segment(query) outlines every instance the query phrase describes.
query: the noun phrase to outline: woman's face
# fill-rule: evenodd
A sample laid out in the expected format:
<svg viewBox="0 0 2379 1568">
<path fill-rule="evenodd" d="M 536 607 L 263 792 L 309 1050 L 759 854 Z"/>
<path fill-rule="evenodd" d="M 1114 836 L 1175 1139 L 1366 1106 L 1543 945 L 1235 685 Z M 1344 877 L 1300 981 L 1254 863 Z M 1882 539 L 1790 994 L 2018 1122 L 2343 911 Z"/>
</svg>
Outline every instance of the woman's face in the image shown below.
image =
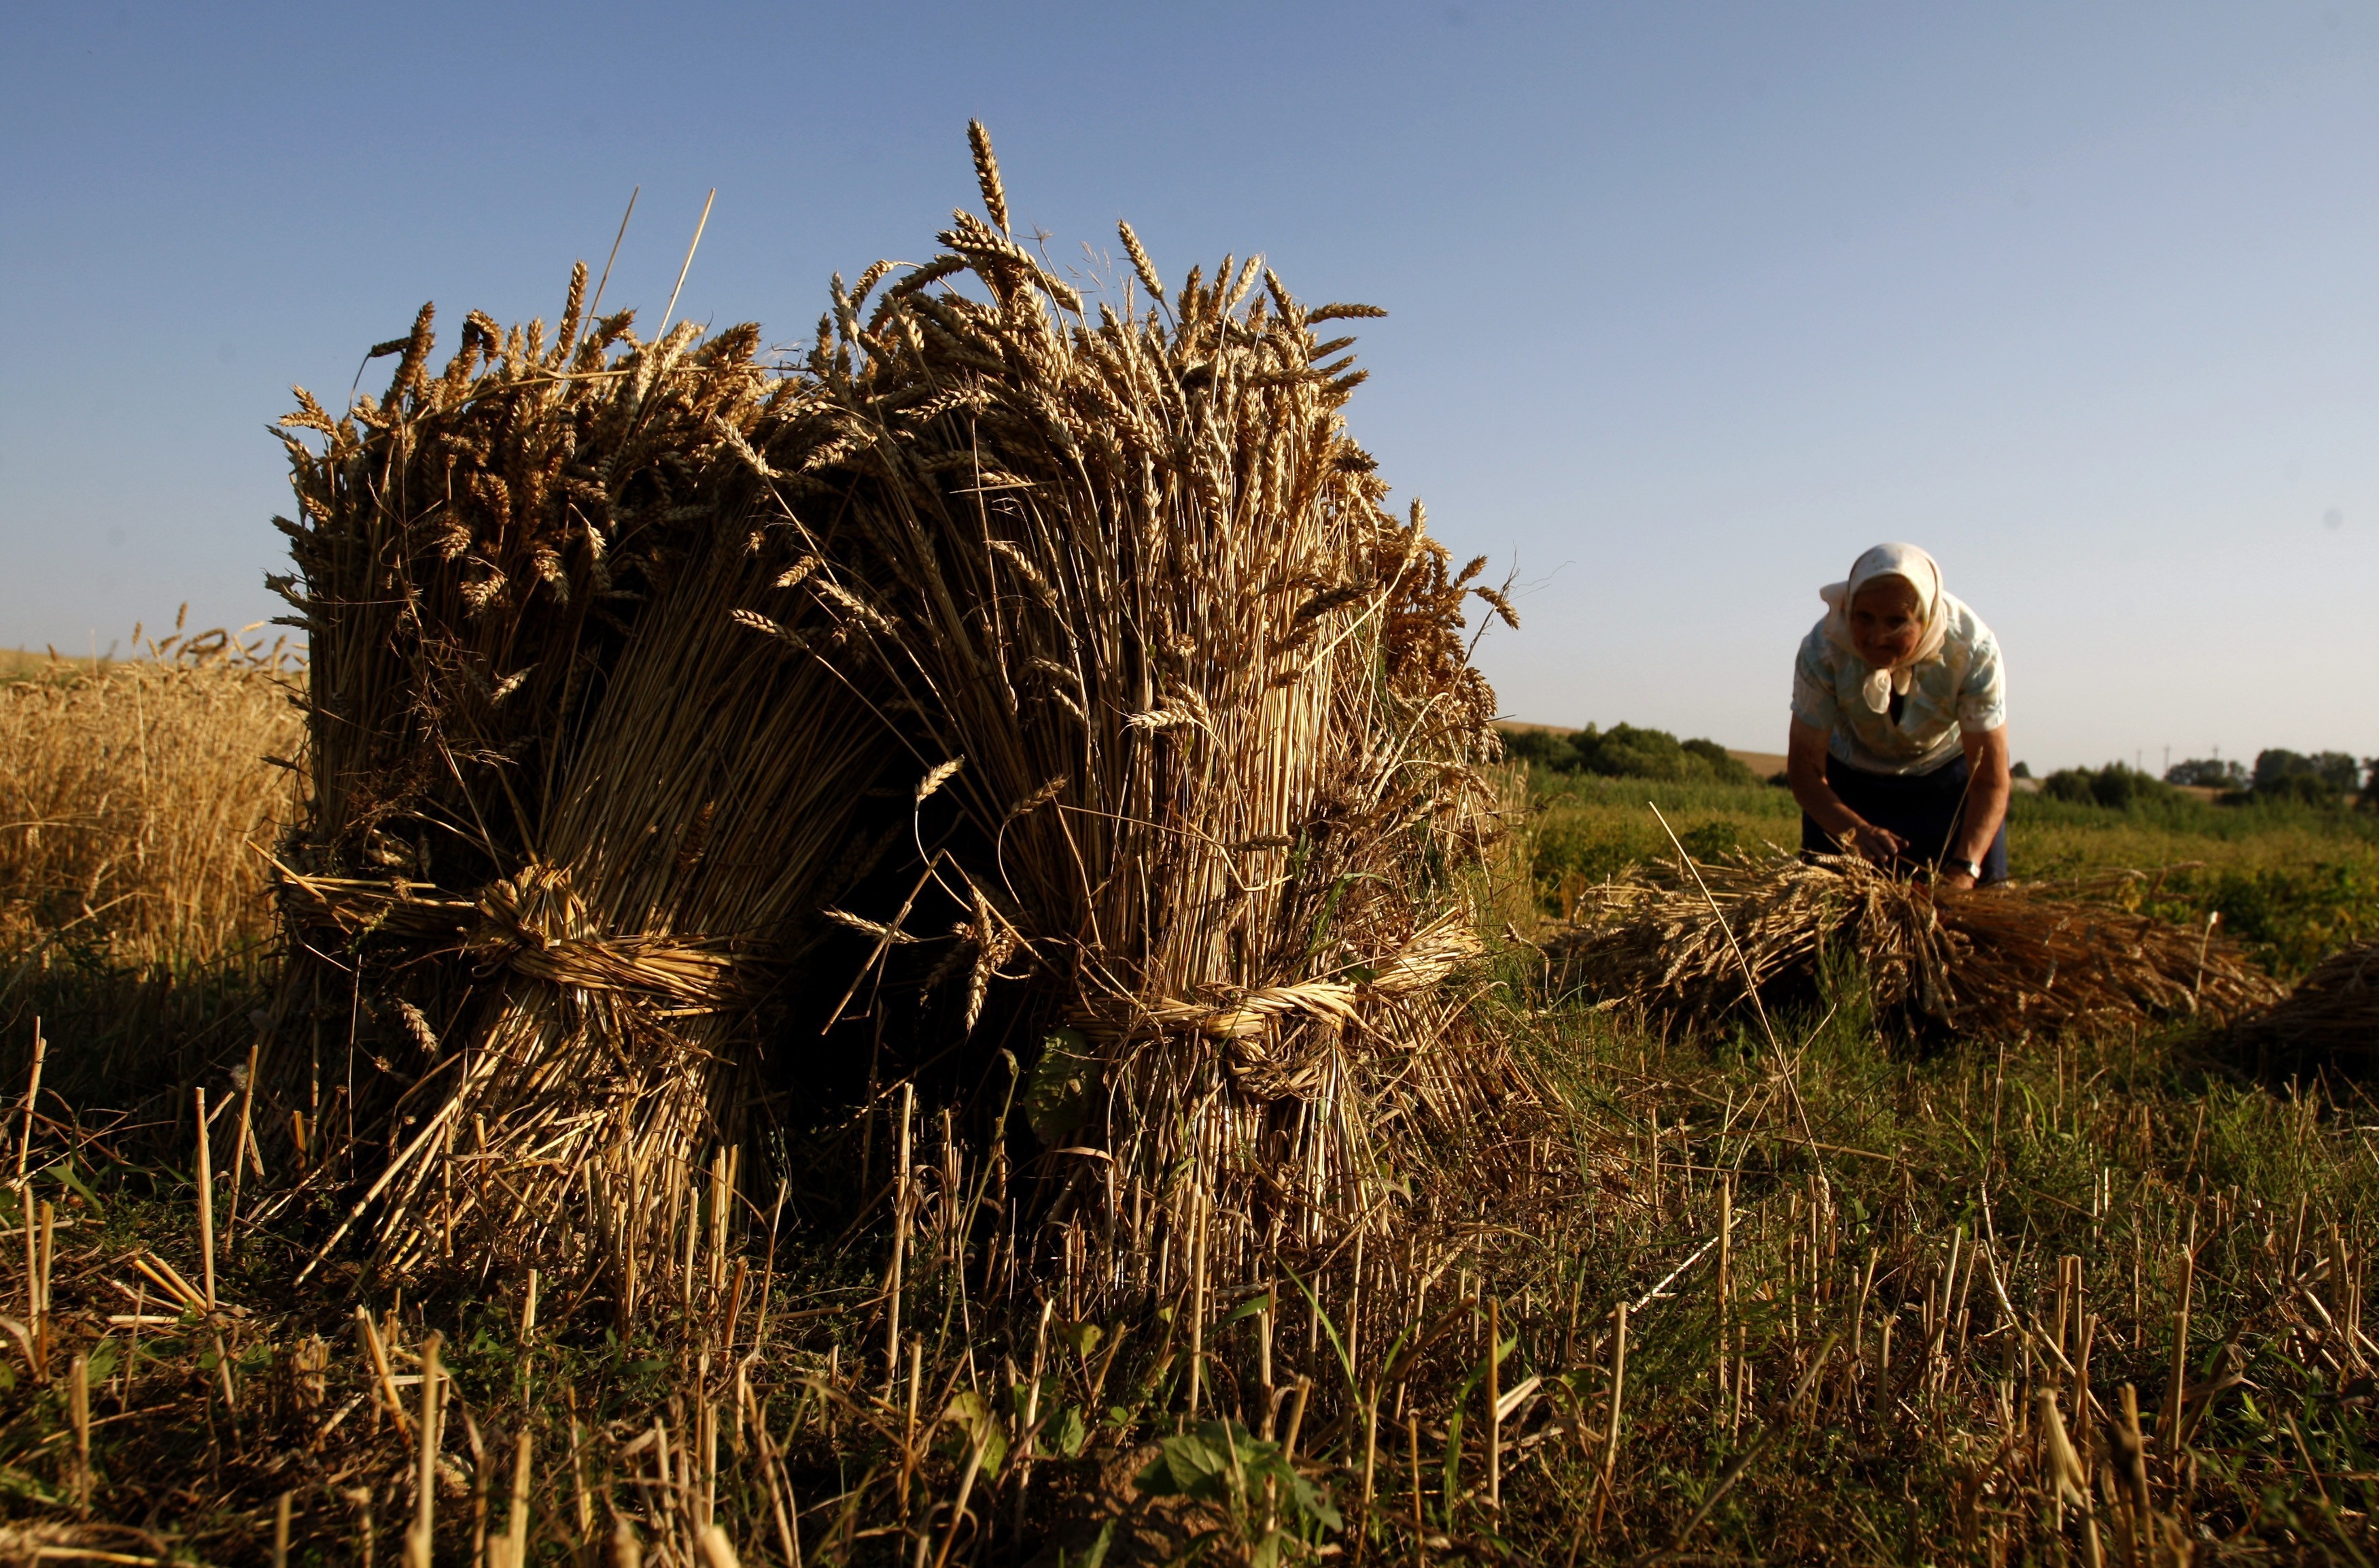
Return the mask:
<svg viewBox="0 0 2379 1568">
<path fill-rule="evenodd" d="M 1889 669 L 1912 656 L 1923 633 L 1921 606 L 1914 589 L 1902 579 L 1885 577 L 1864 586 L 1851 602 L 1848 619 L 1853 640 L 1859 656 L 1874 669 Z"/>
</svg>

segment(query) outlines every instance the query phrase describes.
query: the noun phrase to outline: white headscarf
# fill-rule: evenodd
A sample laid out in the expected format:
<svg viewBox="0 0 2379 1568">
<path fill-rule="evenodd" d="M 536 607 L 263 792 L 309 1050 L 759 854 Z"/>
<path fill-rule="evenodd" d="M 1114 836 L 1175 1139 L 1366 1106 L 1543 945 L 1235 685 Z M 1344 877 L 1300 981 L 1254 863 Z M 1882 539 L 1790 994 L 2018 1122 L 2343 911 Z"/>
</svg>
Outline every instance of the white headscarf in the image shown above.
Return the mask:
<svg viewBox="0 0 2379 1568">
<path fill-rule="evenodd" d="M 1871 669 L 1862 686 L 1862 696 L 1871 712 L 1888 713 L 1891 696 L 1909 692 L 1914 668 L 1938 656 L 1946 639 L 1950 616 L 1945 612 L 1947 597 L 1938 563 L 1923 549 L 1905 543 L 1884 543 L 1869 549 L 1855 560 L 1847 581 L 1824 586 L 1819 592 L 1830 610 L 1824 625 L 1830 642 L 1861 658 L 1847 619 L 1854 597 L 1877 580 L 1889 577 L 1902 579 L 1914 591 L 1919 603 L 1923 630 L 1911 655 L 1888 669 Z"/>
</svg>

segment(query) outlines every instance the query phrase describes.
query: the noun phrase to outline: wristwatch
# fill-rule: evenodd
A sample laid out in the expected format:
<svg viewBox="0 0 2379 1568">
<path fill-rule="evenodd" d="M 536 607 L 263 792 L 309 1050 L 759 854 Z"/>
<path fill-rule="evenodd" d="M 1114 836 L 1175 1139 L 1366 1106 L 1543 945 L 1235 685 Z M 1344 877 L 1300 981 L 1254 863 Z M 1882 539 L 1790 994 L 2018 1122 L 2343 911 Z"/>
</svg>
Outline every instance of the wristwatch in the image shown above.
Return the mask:
<svg viewBox="0 0 2379 1568">
<path fill-rule="evenodd" d="M 1947 870 L 1967 876 L 1979 884 L 1983 874 L 1983 866 L 1976 862 L 1969 859 L 1948 859 L 1943 863 Z"/>
</svg>

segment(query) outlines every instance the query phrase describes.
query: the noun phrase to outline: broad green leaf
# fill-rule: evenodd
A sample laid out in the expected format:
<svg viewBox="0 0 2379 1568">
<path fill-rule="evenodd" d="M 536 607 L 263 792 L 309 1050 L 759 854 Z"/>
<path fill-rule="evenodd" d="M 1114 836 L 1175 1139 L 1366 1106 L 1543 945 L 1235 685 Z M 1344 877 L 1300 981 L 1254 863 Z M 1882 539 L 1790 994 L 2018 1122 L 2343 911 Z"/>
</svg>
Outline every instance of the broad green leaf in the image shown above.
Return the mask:
<svg viewBox="0 0 2379 1568">
<path fill-rule="evenodd" d="M 1036 1137 L 1047 1147 L 1059 1147 L 1087 1120 L 1102 1076 L 1086 1036 L 1073 1029 L 1060 1029 L 1045 1037 L 1025 1093 L 1026 1118 Z"/>
</svg>

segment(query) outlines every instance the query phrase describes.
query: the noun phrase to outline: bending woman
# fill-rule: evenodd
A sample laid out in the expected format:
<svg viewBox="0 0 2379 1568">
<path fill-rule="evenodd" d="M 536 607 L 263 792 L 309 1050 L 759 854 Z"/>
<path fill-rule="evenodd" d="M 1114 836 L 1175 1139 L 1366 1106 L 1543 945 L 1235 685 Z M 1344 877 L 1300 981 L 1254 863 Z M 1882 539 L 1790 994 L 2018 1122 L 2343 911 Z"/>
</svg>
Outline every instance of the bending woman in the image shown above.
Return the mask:
<svg viewBox="0 0 2379 1568">
<path fill-rule="evenodd" d="M 1969 887 L 2007 878 L 2005 816 L 2011 789 L 2002 664 L 1997 640 L 1972 609 L 1943 589 L 1938 567 L 1926 551 L 1907 544 L 1884 544 L 1858 557 L 1848 580 L 1821 589 L 1829 612 L 1803 640 L 1796 661 L 1787 778 L 1803 813 L 1804 853 L 1856 853 L 1896 872 L 1929 869 L 1942 886 Z"/>
</svg>

